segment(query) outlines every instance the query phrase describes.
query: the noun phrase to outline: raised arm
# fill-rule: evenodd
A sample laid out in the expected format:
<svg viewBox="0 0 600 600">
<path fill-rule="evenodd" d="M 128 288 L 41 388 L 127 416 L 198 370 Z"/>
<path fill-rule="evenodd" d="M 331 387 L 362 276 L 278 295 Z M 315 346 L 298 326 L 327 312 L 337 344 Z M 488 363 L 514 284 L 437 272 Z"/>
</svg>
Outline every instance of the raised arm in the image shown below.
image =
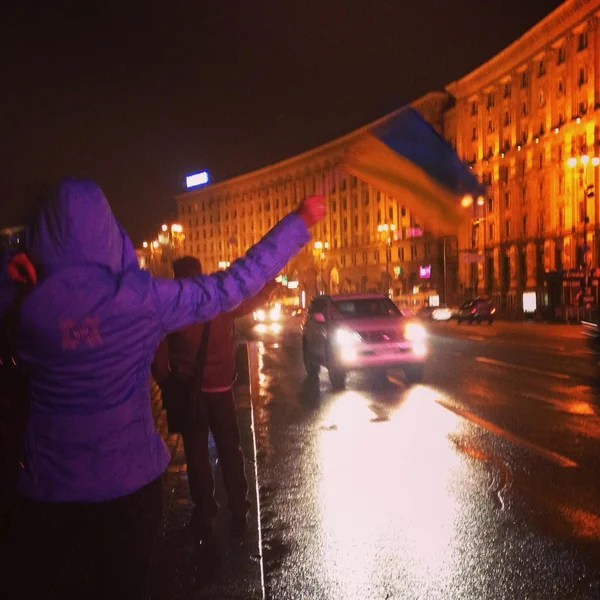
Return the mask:
<svg viewBox="0 0 600 600">
<path fill-rule="evenodd" d="M 271 279 L 275 277 L 285 265 L 306 243 L 310 238 L 308 228 L 320 221 L 325 216 L 325 204 L 322 196 L 313 196 L 304 200 L 298 210 L 285 217 L 256 244 L 249 249 L 245 257 L 237 260 L 227 269 L 211 275 L 202 275 L 181 280 L 153 279 L 153 293 L 156 307 L 164 332 L 170 332 L 194 322 L 202 322 L 212 319 L 219 313 L 234 310 L 244 299 L 255 295 Z"/>
</svg>

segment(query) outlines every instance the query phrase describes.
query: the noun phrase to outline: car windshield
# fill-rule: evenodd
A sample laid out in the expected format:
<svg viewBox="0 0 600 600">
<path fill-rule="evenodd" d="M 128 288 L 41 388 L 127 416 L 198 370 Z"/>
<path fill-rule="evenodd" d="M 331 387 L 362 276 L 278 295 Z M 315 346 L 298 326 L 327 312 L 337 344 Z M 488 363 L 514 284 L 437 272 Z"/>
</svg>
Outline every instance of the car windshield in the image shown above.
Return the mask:
<svg viewBox="0 0 600 600">
<path fill-rule="evenodd" d="M 332 309 L 332 318 L 357 318 L 383 316 L 402 316 L 395 304 L 390 300 L 386 298 L 373 298 L 371 299 L 353 299 L 333 301 Z"/>
</svg>

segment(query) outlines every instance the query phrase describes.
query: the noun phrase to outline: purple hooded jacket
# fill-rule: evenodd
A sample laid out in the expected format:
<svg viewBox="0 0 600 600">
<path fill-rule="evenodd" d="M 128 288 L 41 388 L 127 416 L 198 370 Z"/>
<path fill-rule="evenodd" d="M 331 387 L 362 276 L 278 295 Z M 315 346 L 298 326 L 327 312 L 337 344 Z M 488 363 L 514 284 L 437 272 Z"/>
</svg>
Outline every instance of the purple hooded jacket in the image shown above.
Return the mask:
<svg viewBox="0 0 600 600">
<path fill-rule="evenodd" d="M 245 298 L 258 292 L 310 238 L 303 220 L 295 214 L 288 215 L 242 258 L 225 271 L 183 280 L 158 279 L 139 269 L 132 244 L 117 222 L 99 186 L 86 180 L 65 180 L 42 209 L 31 230 L 28 252 L 40 278 L 22 305 L 18 352 L 30 376 L 31 413 L 26 431 L 25 464 L 19 479 L 20 493 L 32 499 L 47 502 L 96 502 L 127 495 L 161 475 L 169 462 L 169 452 L 154 427 L 149 396 L 150 366 L 158 344 L 165 334 L 194 322 L 209 320 L 221 312 L 235 308 Z M 6 283 L 0 295 L 0 317 L 13 291 Z"/>
</svg>

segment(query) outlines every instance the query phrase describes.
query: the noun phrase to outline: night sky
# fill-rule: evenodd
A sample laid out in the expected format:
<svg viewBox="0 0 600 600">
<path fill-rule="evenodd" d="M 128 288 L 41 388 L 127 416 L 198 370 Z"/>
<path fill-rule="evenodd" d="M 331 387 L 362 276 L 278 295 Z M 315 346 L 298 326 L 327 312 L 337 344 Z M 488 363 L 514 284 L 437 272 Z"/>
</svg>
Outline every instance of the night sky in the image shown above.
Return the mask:
<svg viewBox="0 0 600 600">
<path fill-rule="evenodd" d="M 0 14 L 0 62 L 2 69 L 0 124 L 0 227 L 18 223 L 37 192 L 65 175 L 92 177 L 102 186 L 116 214 L 136 243 L 151 235 L 175 209 L 173 196 L 182 190 L 185 173 L 207 167 L 215 182 L 300 153 L 371 121 L 431 90 L 439 89 L 486 61 L 562 3 L 557 0 L 282 0 L 191 1 L 169 0 L 161 2 L 114 2 L 95 10 L 93 2 L 79 2 L 68 8 L 50 2 L 42 9 L 22 1 L 20 11 Z"/>
</svg>

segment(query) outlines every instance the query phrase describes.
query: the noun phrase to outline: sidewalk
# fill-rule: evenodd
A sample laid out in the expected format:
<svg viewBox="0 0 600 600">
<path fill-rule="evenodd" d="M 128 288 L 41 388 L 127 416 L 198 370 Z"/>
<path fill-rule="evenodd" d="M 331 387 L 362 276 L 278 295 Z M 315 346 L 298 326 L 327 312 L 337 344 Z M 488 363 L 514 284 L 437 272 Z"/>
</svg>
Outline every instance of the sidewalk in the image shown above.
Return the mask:
<svg viewBox="0 0 600 600">
<path fill-rule="evenodd" d="M 252 417 L 248 378 L 247 354 L 245 345 L 241 345 L 238 355 L 238 370 L 241 375 L 236 387 L 236 396 L 238 407 L 238 419 L 252 504 L 249 520 L 248 534 L 243 542 L 233 540 L 229 533 L 229 516 L 223 508 L 217 518 L 215 529 L 223 561 L 223 576 L 218 584 L 196 589 L 194 585 L 192 552 L 192 541 L 188 526 L 191 515 L 191 507 L 188 497 L 186 464 L 181 436 L 168 434 L 165 414 L 161 407 L 160 392 L 153 382 L 151 389 L 152 410 L 157 428 L 171 451 L 172 459 L 163 480 L 164 504 L 164 514 L 156 544 L 150 576 L 150 599 L 155 600 L 166 600 L 211 599 L 218 600 L 239 599 L 262 600 L 261 558 L 259 551 L 253 440 L 251 422 Z M 91 568 L 90 550 L 84 543 L 75 552 L 53 597 L 62 600 L 94 598 L 94 574 Z M 211 454 L 215 475 L 217 498 L 222 507 L 226 504 L 223 483 L 213 442 L 211 437 Z"/>
</svg>

